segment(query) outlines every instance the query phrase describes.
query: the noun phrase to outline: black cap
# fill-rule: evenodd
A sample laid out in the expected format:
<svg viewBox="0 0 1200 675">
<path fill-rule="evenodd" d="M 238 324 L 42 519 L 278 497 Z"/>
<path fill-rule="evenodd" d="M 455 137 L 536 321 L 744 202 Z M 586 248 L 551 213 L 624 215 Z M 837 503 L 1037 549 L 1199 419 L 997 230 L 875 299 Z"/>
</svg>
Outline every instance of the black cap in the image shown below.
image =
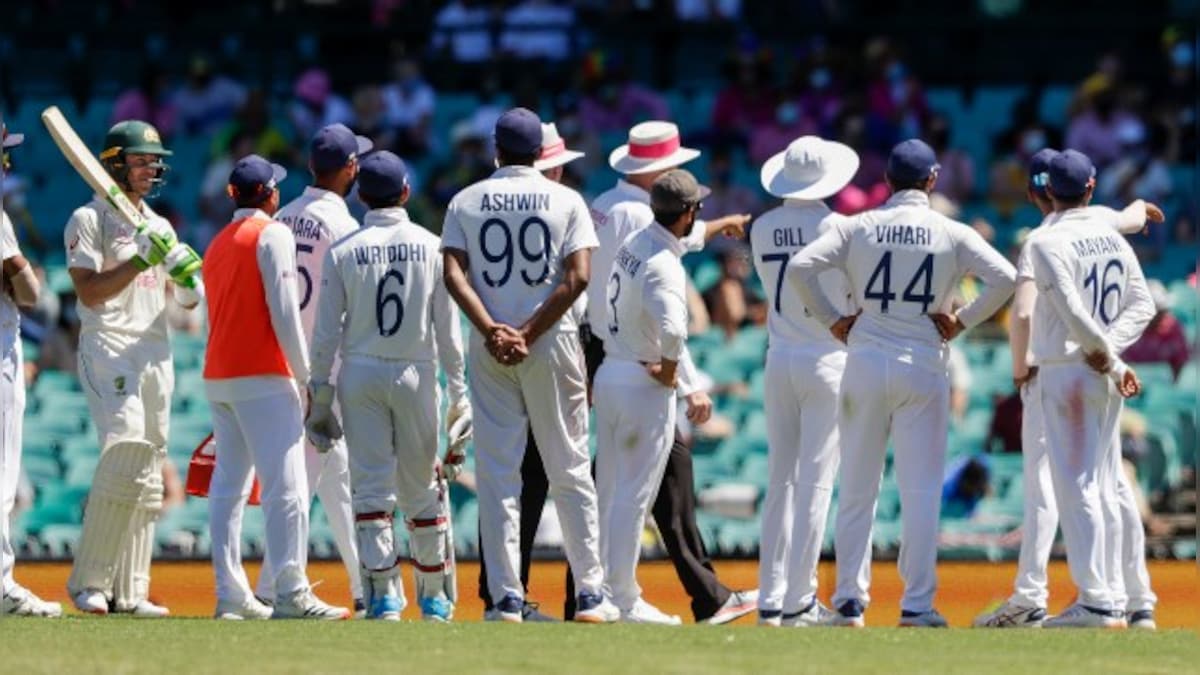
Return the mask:
<svg viewBox="0 0 1200 675">
<path fill-rule="evenodd" d="M 918 139 L 910 139 L 900 143 L 894 147 L 889 157 L 886 172 L 887 176 L 895 182 L 908 184 L 925 180 L 935 171 L 940 168 L 934 151 L 929 145 Z"/>
<path fill-rule="evenodd" d="M 700 185 L 695 178 L 689 171 L 682 169 L 672 169 L 661 175 L 653 182 L 650 192 L 651 209 L 657 213 L 681 213 L 696 205 L 711 193 L 710 189 Z"/>
<path fill-rule="evenodd" d="M 229 185 L 235 192 L 235 197 L 244 198 L 253 197 L 265 191 L 273 190 L 287 175 L 286 171 L 282 166 L 272 163 L 258 155 L 252 154 L 238 160 L 235 164 L 229 178 Z"/>
<path fill-rule="evenodd" d="M 1044 194 L 1049 181 L 1049 169 L 1051 161 L 1060 153 L 1058 151 L 1050 148 L 1044 148 L 1033 155 L 1030 160 L 1029 167 L 1029 187 L 1039 193 Z"/>
<path fill-rule="evenodd" d="M 494 133 L 495 141 L 497 148 L 516 155 L 525 156 L 540 154 L 542 143 L 542 126 L 541 121 L 537 114 L 527 108 L 513 108 L 502 114 L 496 123 Z"/>
<path fill-rule="evenodd" d="M 324 126 L 316 132 L 311 140 L 309 149 L 310 163 L 313 170 L 319 173 L 337 170 L 349 163 L 351 160 L 364 154 L 372 149 L 373 143 L 365 137 L 356 135 L 345 125 L 338 123 Z"/>
<path fill-rule="evenodd" d="M 385 150 L 378 150 L 365 155 L 360 161 L 360 168 L 358 178 L 358 188 L 360 196 L 383 200 L 398 198 L 408 184 L 408 172 L 405 162 L 392 152 Z"/>
<path fill-rule="evenodd" d="M 1069 149 L 1060 153 L 1051 160 L 1048 171 L 1049 177 L 1049 187 L 1054 196 L 1070 199 L 1083 196 L 1095 176 L 1095 169 L 1090 159 L 1084 154 L 1075 150 Z"/>
</svg>

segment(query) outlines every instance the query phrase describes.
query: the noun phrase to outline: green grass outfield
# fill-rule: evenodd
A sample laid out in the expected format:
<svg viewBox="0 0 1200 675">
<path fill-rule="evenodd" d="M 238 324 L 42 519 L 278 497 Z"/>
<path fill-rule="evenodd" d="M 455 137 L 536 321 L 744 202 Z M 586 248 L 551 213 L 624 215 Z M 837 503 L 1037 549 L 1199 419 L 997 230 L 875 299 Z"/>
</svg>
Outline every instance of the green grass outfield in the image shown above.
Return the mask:
<svg viewBox="0 0 1200 675">
<path fill-rule="evenodd" d="M 1131 631 L 1037 631 L 927 630 L 890 628 L 850 629 L 763 629 L 752 626 L 724 627 L 689 626 L 684 627 L 544 625 L 382 623 L 220 622 L 201 619 L 148 620 L 72 617 L 59 620 L 0 619 L 0 663 L 5 673 L 77 672 L 186 674 L 204 672 L 289 673 L 460 672 L 653 673 L 807 672 L 826 673 L 984 672 L 989 673 L 1188 673 L 1200 662 L 1200 640 L 1195 632 L 1180 630 L 1147 633 Z"/>
</svg>

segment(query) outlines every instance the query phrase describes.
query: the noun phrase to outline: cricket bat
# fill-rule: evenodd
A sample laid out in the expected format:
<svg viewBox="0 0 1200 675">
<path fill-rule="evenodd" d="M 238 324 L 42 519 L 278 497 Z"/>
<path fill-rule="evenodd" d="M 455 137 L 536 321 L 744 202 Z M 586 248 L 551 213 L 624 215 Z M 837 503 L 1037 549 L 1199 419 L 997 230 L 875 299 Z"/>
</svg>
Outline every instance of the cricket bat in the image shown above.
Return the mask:
<svg viewBox="0 0 1200 675">
<path fill-rule="evenodd" d="M 447 525 L 444 535 L 446 575 L 445 591 L 451 603 L 457 604 L 457 574 L 452 512 L 452 507 L 450 499 L 450 484 L 444 477 L 439 477 L 439 497 L 443 504 Z"/>
<path fill-rule="evenodd" d="M 137 209 L 102 166 L 71 126 L 57 106 L 50 106 L 43 111 L 41 117 L 43 122 L 54 141 L 64 156 L 84 181 L 137 231 L 141 232 L 148 224 L 148 219 Z M 193 274 L 185 285 L 194 288 L 198 278 Z"/>
</svg>

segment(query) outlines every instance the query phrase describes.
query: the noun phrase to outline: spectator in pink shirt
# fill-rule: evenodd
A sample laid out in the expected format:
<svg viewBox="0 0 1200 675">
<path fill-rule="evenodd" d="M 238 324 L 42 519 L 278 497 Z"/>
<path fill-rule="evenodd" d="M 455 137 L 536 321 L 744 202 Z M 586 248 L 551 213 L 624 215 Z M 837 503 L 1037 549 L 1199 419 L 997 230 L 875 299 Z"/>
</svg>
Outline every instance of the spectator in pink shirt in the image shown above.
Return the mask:
<svg viewBox="0 0 1200 675">
<path fill-rule="evenodd" d="M 770 60 L 768 55 L 743 52 L 738 54 L 728 68 L 728 84 L 718 94 L 714 107 L 712 121 L 715 140 L 743 143 L 747 141 L 756 127 L 769 123 L 775 119 L 778 100 L 777 92 L 771 82 Z"/>
<path fill-rule="evenodd" d="M 638 122 L 650 119 L 671 119 L 670 111 L 666 100 L 659 94 L 632 81 L 623 63 L 611 55 L 603 52 L 593 52 L 586 57 L 584 65 L 584 94 L 579 104 L 579 116 L 583 127 L 594 133 L 623 132 Z"/>
<path fill-rule="evenodd" d="M 1128 136 L 1132 127 L 1141 127 L 1141 121 L 1120 106 L 1118 91 L 1114 86 L 1108 86 L 1092 94 L 1085 104 L 1083 112 L 1071 119 L 1066 132 L 1066 147 L 1077 150 L 1089 156 L 1098 170 L 1102 170 L 1121 156 L 1122 138 Z"/>
<path fill-rule="evenodd" d="M 165 72 L 155 65 L 148 65 L 142 71 L 139 84 L 119 94 L 114 103 L 110 124 L 132 119 L 148 121 L 157 128 L 162 138 L 167 139 L 174 134 L 176 126 L 177 109 L 168 93 L 169 81 Z"/>
<path fill-rule="evenodd" d="M 1171 299 L 1167 290 L 1159 279 L 1152 279 L 1147 282 L 1155 304 L 1156 312 L 1139 340 L 1125 350 L 1122 355 L 1123 360 L 1132 363 L 1168 363 L 1176 379 L 1189 358 L 1190 354 L 1188 341 L 1182 326 L 1176 317 L 1170 311 Z"/>
<path fill-rule="evenodd" d="M 754 127 L 750 136 L 749 158 L 752 164 L 761 165 L 772 156 L 786 149 L 791 142 L 799 137 L 818 133 L 816 125 L 803 111 L 800 105 L 794 101 L 785 101 L 777 107 L 774 118 L 764 125 Z"/>
</svg>

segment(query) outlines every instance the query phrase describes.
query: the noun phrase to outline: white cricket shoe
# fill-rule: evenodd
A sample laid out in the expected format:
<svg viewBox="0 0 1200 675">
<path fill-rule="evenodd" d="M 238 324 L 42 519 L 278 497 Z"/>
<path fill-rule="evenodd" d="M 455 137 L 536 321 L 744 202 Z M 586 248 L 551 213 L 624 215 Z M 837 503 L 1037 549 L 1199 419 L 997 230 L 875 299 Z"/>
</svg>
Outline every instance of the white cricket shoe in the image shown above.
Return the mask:
<svg viewBox="0 0 1200 675">
<path fill-rule="evenodd" d="M 92 589 L 86 589 L 75 594 L 72 599 L 75 606 L 80 612 L 97 615 L 106 615 L 110 612 L 107 598 L 102 592 Z"/>
<path fill-rule="evenodd" d="M 577 608 L 574 618 L 574 622 L 587 623 L 612 623 L 621 619 L 621 611 L 606 597 L 600 593 L 588 591 L 581 591 L 577 599 Z"/>
<path fill-rule="evenodd" d="M 1076 603 L 1060 614 L 1046 619 L 1043 623 L 1043 628 L 1095 628 L 1118 629 L 1126 627 L 1124 619 L 1120 616 L 1120 612 L 1096 609 Z"/>
<path fill-rule="evenodd" d="M 158 605 L 148 600 L 142 600 L 132 607 L 117 606 L 112 609 L 111 613 L 131 616 L 135 618 L 165 618 L 170 616 L 170 610 L 163 606 Z"/>
<path fill-rule="evenodd" d="M 1128 624 L 1129 628 L 1152 631 L 1156 631 L 1157 627 L 1153 610 L 1135 610 L 1127 614 Z"/>
<path fill-rule="evenodd" d="M 668 615 L 639 597 L 630 611 L 621 611 L 619 620 L 623 623 L 631 623 L 678 626 L 683 624 L 681 618 L 676 615 Z"/>
<path fill-rule="evenodd" d="M 5 593 L 0 600 L 0 614 L 19 616 L 55 618 L 62 616 L 62 607 L 60 603 L 45 601 L 27 589 L 19 585 L 5 589 Z"/>
<path fill-rule="evenodd" d="M 935 628 L 947 628 L 948 624 L 945 618 L 935 609 L 931 609 L 923 612 L 917 612 L 902 610 L 899 626 L 904 627 Z"/>
<path fill-rule="evenodd" d="M 272 618 L 272 608 L 251 597 L 242 602 L 227 600 L 219 600 L 213 617 L 219 620 L 264 620 Z"/>
<path fill-rule="evenodd" d="M 273 610 L 271 619 L 340 620 L 345 620 L 351 617 L 350 609 L 330 605 L 318 599 L 309 587 L 281 598 L 277 597 Z"/>
<path fill-rule="evenodd" d="M 1043 608 L 1019 605 L 1009 600 L 993 611 L 978 616 L 973 622 L 973 627 L 980 628 L 1041 628 L 1047 615 Z"/>
<path fill-rule="evenodd" d="M 743 591 L 734 591 L 713 616 L 704 622 L 711 625 L 722 625 L 733 621 L 754 611 L 756 607 L 759 594 L 758 589 Z"/>
<path fill-rule="evenodd" d="M 758 616 L 757 625 L 767 627 L 780 627 L 782 624 L 782 611 L 777 609 L 773 610 L 763 609 L 758 610 Z"/>
<path fill-rule="evenodd" d="M 786 627 L 809 627 L 829 624 L 837 614 L 818 600 L 814 598 L 808 606 L 796 613 L 784 613 L 781 617 L 781 626 Z"/>
</svg>

